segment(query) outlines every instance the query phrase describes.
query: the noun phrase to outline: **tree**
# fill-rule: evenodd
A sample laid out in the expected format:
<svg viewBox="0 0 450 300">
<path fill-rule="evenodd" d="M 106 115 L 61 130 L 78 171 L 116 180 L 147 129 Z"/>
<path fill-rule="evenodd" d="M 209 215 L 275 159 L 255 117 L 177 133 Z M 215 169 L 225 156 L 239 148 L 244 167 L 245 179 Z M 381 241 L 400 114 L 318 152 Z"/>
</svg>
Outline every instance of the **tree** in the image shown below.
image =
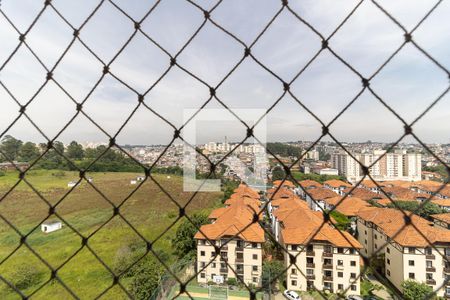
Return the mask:
<svg viewBox="0 0 450 300">
<path fill-rule="evenodd" d="M 23 143 L 22 141 L 17 139 L 10 135 L 7 135 L 1 140 L 0 149 L 6 157 L 5 156 L 4 160 L 17 160 L 21 148 Z"/>
<path fill-rule="evenodd" d="M 419 216 L 426 218 L 433 214 L 445 213 L 438 205 L 430 202 L 425 203 L 421 209 L 417 211 L 418 207 L 419 209 L 420 203 L 416 201 L 395 201 L 395 205 L 394 203 L 389 203 L 387 206 L 391 208 L 396 208 L 406 211 L 416 212 Z"/>
<path fill-rule="evenodd" d="M 339 230 L 341 230 L 345 231 L 349 229 L 351 224 L 351 222 L 349 218 L 343 214 L 335 210 L 333 210 L 330 214 L 337 223 L 336 226 Z"/>
<path fill-rule="evenodd" d="M 278 180 L 282 180 L 284 179 L 286 175 L 284 171 L 280 166 L 277 166 L 273 168 L 272 173 L 272 181 Z"/>
<path fill-rule="evenodd" d="M 161 278 L 164 273 L 164 269 L 162 265 L 155 259 L 148 256 L 140 262 L 135 266 L 131 268 L 129 276 L 132 277 L 130 287 L 131 292 L 135 299 L 139 300 L 148 299 L 154 294 L 158 287 L 160 283 Z"/>
<path fill-rule="evenodd" d="M 43 273 L 37 270 L 36 267 L 31 264 L 23 264 L 16 268 L 15 269 L 11 277 L 13 282 L 16 287 L 22 290 L 26 289 L 35 285 L 40 282 L 43 276 Z"/>
<path fill-rule="evenodd" d="M 201 213 L 197 214 L 193 214 L 190 218 L 196 226 L 193 225 L 189 220 L 185 219 L 180 225 L 177 229 L 176 233 L 172 240 L 172 244 L 175 250 L 175 254 L 180 258 L 187 257 L 194 257 L 196 254 L 196 241 L 194 238 L 194 236 L 197 232 L 200 226 L 208 223 L 208 219 L 206 215 Z"/>
<path fill-rule="evenodd" d="M 282 278 L 282 274 L 284 270 L 284 265 L 282 261 L 277 260 L 273 260 L 271 261 L 266 261 L 263 263 L 262 274 L 261 281 L 262 279 L 262 285 L 265 290 L 269 292 L 275 289 L 276 284 L 277 280 L 281 280 Z"/>
<path fill-rule="evenodd" d="M 231 197 L 231 196 L 234 192 L 234 191 L 239 185 L 239 181 L 225 180 L 222 185 L 222 187 L 224 194 L 222 203 L 223 202 L 224 202 Z"/>
<path fill-rule="evenodd" d="M 75 160 L 80 160 L 84 158 L 84 151 L 82 146 L 75 141 L 72 141 L 67 148 L 67 157 Z"/>
<path fill-rule="evenodd" d="M 26 142 L 21 148 L 19 152 L 19 159 L 22 161 L 27 162 L 31 162 L 38 158 L 38 157 L 40 154 L 39 150 L 36 145 L 35 143 L 30 142 Z"/>
<path fill-rule="evenodd" d="M 433 299 L 432 294 L 433 296 L 433 288 L 424 283 L 420 283 L 413 280 L 405 280 L 407 281 L 403 281 L 402 285 L 404 299 L 409 300 L 410 300 Z"/>
</svg>

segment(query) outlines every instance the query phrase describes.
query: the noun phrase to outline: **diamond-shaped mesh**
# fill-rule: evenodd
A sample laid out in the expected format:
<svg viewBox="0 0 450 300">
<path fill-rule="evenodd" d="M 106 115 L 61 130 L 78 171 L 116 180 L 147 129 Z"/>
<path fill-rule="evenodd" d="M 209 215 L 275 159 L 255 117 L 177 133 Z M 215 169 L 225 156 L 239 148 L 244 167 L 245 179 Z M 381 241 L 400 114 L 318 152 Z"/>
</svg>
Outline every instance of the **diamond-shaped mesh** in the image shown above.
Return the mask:
<svg viewBox="0 0 450 300">
<path fill-rule="evenodd" d="M 269 114 L 284 97 L 291 97 L 313 118 L 322 125 L 322 134 L 305 150 L 311 150 L 325 137 L 330 137 L 341 149 L 354 158 L 352 154 L 334 134 L 331 127 L 358 99 L 364 93 L 369 93 L 396 118 L 402 123 L 404 132 L 387 150 L 392 150 L 406 136 L 412 137 L 450 172 L 448 164 L 431 150 L 414 132 L 414 125 L 442 100 L 449 90 L 449 85 L 410 123 L 404 120 L 398 112 L 372 87 L 371 82 L 402 50 L 407 45 L 411 45 L 448 78 L 450 74 L 448 69 L 414 40 L 414 33 L 440 6 L 444 0 L 437 1 L 412 29 L 408 30 L 386 9 L 378 1 L 372 0 L 373 8 L 385 15 L 403 34 L 403 43 L 385 59 L 370 76 L 365 77 L 333 47 L 333 38 L 356 13 L 364 1 L 360 0 L 329 35 L 325 35 L 309 22 L 304 12 L 297 11 L 285 0 L 279 2 L 279 8 L 251 42 L 245 42 L 214 18 L 216 10 L 227 1 L 220 0 L 208 9 L 191 0 L 185 2 L 193 9 L 198 10 L 203 16 L 195 30 L 186 40 L 179 43 L 181 47 L 176 51 L 170 51 L 144 30 L 142 24 L 150 19 L 162 1 L 156 1 L 140 19 L 133 18 L 126 9 L 112 0 L 97 1 L 79 26 L 62 13 L 54 1 L 46 0 L 39 11 L 25 28 L 19 28 L 0 6 L 0 15 L 16 33 L 17 45 L 4 61 L 0 61 L 0 75 L 21 51 L 25 51 L 42 70 L 42 78 L 35 78 L 41 83 L 26 102 L 19 101 L 15 91 L 0 76 L 0 85 L 17 105 L 18 114 L 0 135 L 2 139 L 14 125 L 24 118 L 47 141 L 46 149 L 30 166 L 23 170 L 6 153 L 0 152 L 20 173 L 18 180 L 0 199 L 0 203 L 21 184 L 33 191 L 49 211 L 42 221 L 52 216 L 56 216 L 79 237 L 79 248 L 57 265 L 52 265 L 30 245 L 29 240 L 32 233 L 39 225 L 23 233 L 7 217 L 0 214 L 0 219 L 16 233 L 21 243 L 0 261 L 0 265 L 5 264 L 23 247 L 30 252 L 36 264 L 41 264 L 49 271 L 48 279 L 32 292 L 27 294 L 0 274 L 0 280 L 24 299 L 36 295 L 52 282 L 57 281 L 69 296 L 78 299 L 77 290 L 67 285 L 59 275 L 81 252 L 89 252 L 95 262 L 102 265 L 111 279 L 111 284 L 103 288 L 95 298 L 106 297 L 111 290 L 120 289 L 126 297 L 134 297 L 121 281 L 121 276 L 147 256 L 152 254 L 166 270 L 159 292 L 167 290 L 169 286 L 178 285 L 178 292 L 169 297 L 176 298 L 182 294 L 193 299 L 193 295 L 187 291 L 187 284 L 193 281 L 209 264 L 198 270 L 196 274 L 181 278 L 177 273 L 178 267 L 169 266 L 152 247 L 179 221 L 187 220 L 200 230 L 185 211 L 197 196 L 197 191 L 182 203 L 173 195 L 152 174 L 158 162 L 177 139 L 187 143 L 183 138 L 184 124 L 177 126 L 161 114 L 146 98 L 152 90 L 160 84 L 168 74 L 177 70 L 203 86 L 209 91 L 210 96 L 203 100 L 198 113 L 212 101 L 230 111 L 245 128 L 245 138 L 219 161 L 214 163 L 193 145 L 189 145 L 208 161 L 211 167 L 208 176 L 211 177 L 218 166 L 249 138 L 254 138 L 261 146 L 266 147 L 253 134 L 253 130 L 262 118 Z M 291 87 L 324 51 L 332 55 L 346 68 L 361 80 L 361 88 L 354 91 L 354 95 L 343 109 L 336 112 L 335 117 L 328 123 L 319 118 L 293 91 Z M 283 13 L 298 20 L 319 41 L 318 50 L 295 74 L 290 80 L 286 81 L 256 55 L 253 50 L 270 28 Z M 247 60 L 257 64 L 278 82 L 279 94 L 258 122 L 250 126 L 234 113 L 217 93 L 230 76 Z M 241 56 L 216 85 L 211 85 L 197 73 L 184 66 L 180 57 L 206 26 L 211 26 L 243 50 Z M 139 109 L 144 109 L 168 125 L 174 133 L 165 149 L 152 165 L 146 166 L 132 156 L 115 141 Z M 153 239 L 149 239 L 130 222 L 122 209 L 138 190 L 148 181 L 152 181 L 179 212 L 171 225 Z M 142 168 L 146 179 L 137 185 L 130 194 L 119 201 L 113 200 L 93 182 L 88 179 L 87 173 L 112 147 L 129 157 Z M 90 243 L 113 219 L 121 222 L 146 245 L 146 251 L 131 265 L 117 275 Z M 165 67 L 144 89 L 133 86 L 114 69 L 115 64 L 138 35 L 159 50 L 158 55 L 166 57 Z M 76 119 L 81 117 L 109 138 L 109 144 L 101 155 L 92 160 L 88 166 L 82 169 L 57 148 L 55 143 Z M 111 216 L 105 220 L 92 232 L 84 233 L 59 213 L 57 208 L 68 199 L 78 185 L 84 182 L 98 194 L 99 202 L 111 208 Z M 50 151 L 56 152 L 71 168 L 80 173 L 76 185 L 54 201 L 38 190 L 27 177 L 27 173 Z M 121 116 L 115 131 L 107 130 L 86 109 L 92 95 L 107 77 L 133 95 L 136 101 L 132 110 Z M 82 48 L 102 69 L 102 74 L 95 79 L 85 96 L 81 99 L 54 76 L 75 43 Z M 43 130 L 27 111 L 49 85 L 56 87 L 72 106 L 73 115 L 54 136 Z M 131 33 L 126 39 L 114 41 L 109 53 L 99 53 L 93 40 L 85 40 L 83 33 L 106 5 L 127 22 Z M 33 29 L 47 11 L 57 15 L 64 29 L 72 33 L 62 51 L 50 60 L 41 58 L 41 49 L 29 43 L 29 36 L 33 34 Z M 276 244 L 289 259 L 290 265 L 285 268 L 283 273 L 271 278 L 272 283 L 281 279 L 296 262 L 296 256 L 292 256 L 285 247 L 276 240 L 273 233 L 258 216 L 265 212 L 272 198 L 270 198 L 249 224 L 233 237 L 236 237 L 254 223 L 260 223 L 268 240 Z M 321 227 L 330 223 L 330 215 L 364 179 L 370 179 L 404 215 L 405 223 L 416 227 L 410 221 L 410 212 L 403 211 L 373 178 L 369 171 L 383 156 L 368 166 L 360 164 L 365 176 L 329 211 L 323 210 L 324 221 Z M 288 165 L 268 149 L 267 150 L 284 169 L 287 176 L 283 179 L 299 184 L 290 171 L 303 157 Z M 242 280 L 251 300 L 266 287 L 249 286 Z M 416 212 L 437 195 L 448 182 L 448 177 L 440 188 L 436 190 L 422 203 Z M 365 261 L 366 268 L 370 267 L 371 259 L 377 256 L 377 251 Z M 216 250 L 216 257 L 222 255 L 220 250 L 228 243 L 223 243 Z M 228 268 L 240 279 L 235 269 L 224 259 Z M 329 298 L 322 290 L 316 290 L 325 299 Z M 429 243 L 446 260 L 446 256 Z M 363 275 L 366 270 L 362 270 L 358 277 Z M 310 196 L 308 190 L 303 190 L 305 194 Z M 429 237 L 422 233 L 427 242 Z M 301 276 L 307 277 L 300 269 Z M 306 246 L 298 254 L 306 251 Z M 348 237 L 341 233 L 343 239 Z"/>
</svg>

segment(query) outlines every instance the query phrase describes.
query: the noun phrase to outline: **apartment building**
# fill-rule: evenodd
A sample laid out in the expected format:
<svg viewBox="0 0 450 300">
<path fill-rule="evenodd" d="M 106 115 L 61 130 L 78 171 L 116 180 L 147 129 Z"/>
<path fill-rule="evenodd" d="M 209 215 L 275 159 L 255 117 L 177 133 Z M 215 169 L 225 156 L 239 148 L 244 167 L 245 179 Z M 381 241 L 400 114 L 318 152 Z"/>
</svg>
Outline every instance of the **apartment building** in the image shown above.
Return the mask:
<svg viewBox="0 0 450 300">
<path fill-rule="evenodd" d="M 362 248 L 359 242 L 347 232 L 342 232 L 335 228 L 328 222 L 324 224 L 323 214 L 298 205 L 294 208 L 294 204 L 286 203 L 275 212 L 281 233 L 278 240 L 287 250 L 289 255 L 285 255 L 285 265 L 287 269 L 287 288 L 291 290 L 304 291 L 315 288 L 319 290 L 327 290 L 334 293 L 360 294 L 360 257 L 357 251 Z M 296 258 L 295 264 L 291 264 L 290 255 Z"/>
<path fill-rule="evenodd" d="M 265 241 L 264 232 L 258 223 L 253 223 L 254 216 L 256 207 L 254 202 L 249 202 L 242 194 L 237 196 L 235 195 L 232 202 L 229 206 L 216 209 L 210 214 L 209 219 L 213 223 L 201 226 L 199 231 L 194 237 L 197 243 L 197 280 L 201 283 L 206 283 L 210 281 L 221 282 L 225 282 L 229 278 L 236 278 L 240 281 L 244 281 L 246 284 L 261 285 L 263 250 L 263 244 Z M 248 193 L 248 187 L 241 186 L 237 189 L 237 193 L 245 191 Z"/>
<path fill-rule="evenodd" d="M 361 169 L 360 163 L 366 166 L 371 166 L 369 169 L 371 176 L 378 180 L 399 180 L 414 181 L 421 180 L 421 159 L 422 157 L 420 153 L 407 153 L 406 150 L 397 150 L 387 153 L 383 150 L 374 150 L 370 152 L 360 153 L 353 153 L 353 157 L 346 153 L 335 153 L 331 155 L 331 160 L 333 168 L 338 169 L 339 175 L 345 176 L 350 182 L 354 182 L 360 180 L 364 175 Z"/>
<path fill-rule="evenodd" d="M 450 275 L 450 265 L 447 261 L 447 257 L 450 257 L 450 231 L 432 224 L 428 221 L 415 215 L 411 215 L 411 224 L 405 224 L 403 212 L 393 209 L 372 207 L 358 212 L 357 219 L 358 240 L 364 248 L 361 254 L 366 257 L 383 254 L 385 258 L 385 276 L 395 287 L 401 291 L 401 285 L 404 280 L 411 279 L 425 283 L 437 291 L 438 296 L 450 297 L 450 284 L 444 284 L 444 280 Z"/>
<path fill-rule="evenodd" d="M 305 199 L 310 209 L 314 211 L 320 211 L 325 209 L 325 201 L 323 201 L 327 198 L 332 198 L 337 196 L 337 194 L 331 190 L 326 188 L 316 188 L 308 191 L 306 195 L 306 199 Z"/>
</svg>

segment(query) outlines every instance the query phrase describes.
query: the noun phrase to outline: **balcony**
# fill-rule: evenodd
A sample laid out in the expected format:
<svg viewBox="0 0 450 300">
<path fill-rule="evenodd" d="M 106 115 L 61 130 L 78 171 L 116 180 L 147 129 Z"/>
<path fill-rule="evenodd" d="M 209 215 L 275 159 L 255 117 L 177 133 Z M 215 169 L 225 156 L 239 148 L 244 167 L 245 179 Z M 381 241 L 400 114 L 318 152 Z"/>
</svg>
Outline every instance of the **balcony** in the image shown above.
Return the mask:
<svg viewBox="0 0 450 300">
<path fill-rule="evenodd" d="M 445 267 L 444 269 L 444 273 L 449 273 L 450 275 L 450 267 Z"/>
<path fill-rule="evenodd" d="M 220 260 L 224 261 L 228 261 L 228 257 L 226 256 L 220 256 Z"/>
<path fill-rule="evenodd" d="M 315 256 L 315 252 L 313 251 L 306 251 L 306 256 Z"/>
<path fill-rule="evenodd" d="M 306 275 L 306 279 L 309 280 L 315 280 L 315 275 Z"/>
<path fill-rule="evenodd" d="M 426 270 L 426 272 L 436 272 L 436 268 L 434 267 L 427 267 Z"/>
<path fill-rule="evenodd" d="M 435 255 L 431 254 L 427 254 L 426 257 L 427 260 L 434 260 L 435 259 Z"/>
<path fill-rule="evenodd" d="M 244 259 L 242 258 L 236 258 L 236 263 L 243 263 L 244 261 Z"/>
<path fill-rule="evenodd" d="M 224 244 L 226 245 L 221 246 L 221 250 L 228 250 L 228 244 Z"/>
<path fill-rule="evenodd" d="M 324 274 L 323 279 L 325 281 L 333 281 L 333 276 L 325 276 Z"/>
<path fill-rule="evenodd" d="M 241 269 L 237 269 L 236 272 L 238 274 L 243 274 L 244 273 L 244 269 L 242 267 Z"/>
<path fill-rule="evenodd" d="M 426 284 L 433 285 L 437 284 L 435 283 L 437 282 L 433 279 L 427 279 L 426 282 Z"/>
<path fill-rule="evenodd" d="M 220 268 L 220 273 L 228 273 L 228 269 L 226 268 Z"/>
<path fill-rule="evenodd" d="M 315 268 L 315 264 L 313 263 L 307 263 L 306 266 L 308 268 Z"/>
<path fill-rule="evenodd" d="M 236 249 L 236 251 L 243 252 L 241 251 L 245 251 L 244 250 L 243 246 L 237 246 Z"/>
<path fill-rule="evenodd" d="M 323 257 L 333 257 L 333 253 L 331 252 L 323 252 Z"/>
<path fill-rule="evenodd" d="M 331 264 L 324 264 L 323 267 L 323 269 L 331 269 L 332 270 L 333 269 L 333 265 Z"/>
</svg>

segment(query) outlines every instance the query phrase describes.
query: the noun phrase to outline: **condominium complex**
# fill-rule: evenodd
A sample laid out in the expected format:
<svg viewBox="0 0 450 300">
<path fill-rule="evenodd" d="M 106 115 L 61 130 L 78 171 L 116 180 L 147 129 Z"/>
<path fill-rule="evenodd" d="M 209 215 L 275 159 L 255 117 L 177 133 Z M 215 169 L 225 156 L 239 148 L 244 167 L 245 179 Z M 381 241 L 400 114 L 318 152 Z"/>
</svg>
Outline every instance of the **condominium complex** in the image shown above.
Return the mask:
<svg viewBox="0 0 450 300">
<path fill-rule="evenodd" d="M 294 196 L 281 198 L 274 197 L 273 201 L 277 201 L 276 209 L 273 210 L 273 225 L 277 240 L 287 249 L 289 255 L 285 255 L 285 265 L 287 269 L 286 278 L 287 289 L 305 291 L 310 289 L 327 290 L 335 293 L 360 294 L 360 257 L 356 250 L 361 248 L 360 243 L 348 233 L 339 231 L 330 223 L 325 221 L 321 212 L 310 210 L 305 201 Z M 290 259 L 295 256 L 295 263 Z"/>
<path fill-rule="evenodd" d="M 447 260 L 450 255 L 450 231 L 441 227 L 435 226 L 428 221 L 416 215 L 410 215 L 411 223 L 405 223 L 404 215 L 400 210 L 373 207 L 359 211 L 357 218 L 357 225 L 358 239 L 364 248 L 361 253 L 364 256 L 372 259 L 376 256 L 384 258 L 385 276 L 397 289 L 402 290 L 401 283 L 409 279 L 425 283 L 437 291 L 438 296 L 450 297 L 450 284 L 444 281 L 450 274 L 450 265 Z"/>
<path fill-rule="evenodd" d="M 235 194 L 226 202 L 226 206 L 215 210 L 210 214 L 209 219 L 213 223 L 201 226 L 199 231 L 195 236 L 197 243 L 197 280 L 201 283 L 206 283 L 210 281 L 221 283 L 225 282 L 229 278 L 237 278 L 239 282 L 245 282 L 246 284 L 261 285 L 263 246 L 265 241 L 264 232 L 258 223 L 253 223 L 254 214 L 259 212 L 259 194 L 242 184 L 238 189 L 235 190 Z M 221 253 L 215 253 L 218 249 Z"/>
<path fill-rule="evenodd" d="M 356 153 L 351 155 L 347 153 L 334 153 L 331 157 L 331 161 L 333 168 L 337 169 L 340 175 L 345 176 L 349 181 L 354 182 L 359 180 L 364 176 L 360 163 L 366 166 L 370 166 L 369 171 L 372 177 L 376 180 L 397 180 L 416 181 L 421 179 L 421 153 L 408 153 L 404 150 L 397 150 L 391 153 L 383 150 L 374 150 L 369 153 Z"/>
</svg>

